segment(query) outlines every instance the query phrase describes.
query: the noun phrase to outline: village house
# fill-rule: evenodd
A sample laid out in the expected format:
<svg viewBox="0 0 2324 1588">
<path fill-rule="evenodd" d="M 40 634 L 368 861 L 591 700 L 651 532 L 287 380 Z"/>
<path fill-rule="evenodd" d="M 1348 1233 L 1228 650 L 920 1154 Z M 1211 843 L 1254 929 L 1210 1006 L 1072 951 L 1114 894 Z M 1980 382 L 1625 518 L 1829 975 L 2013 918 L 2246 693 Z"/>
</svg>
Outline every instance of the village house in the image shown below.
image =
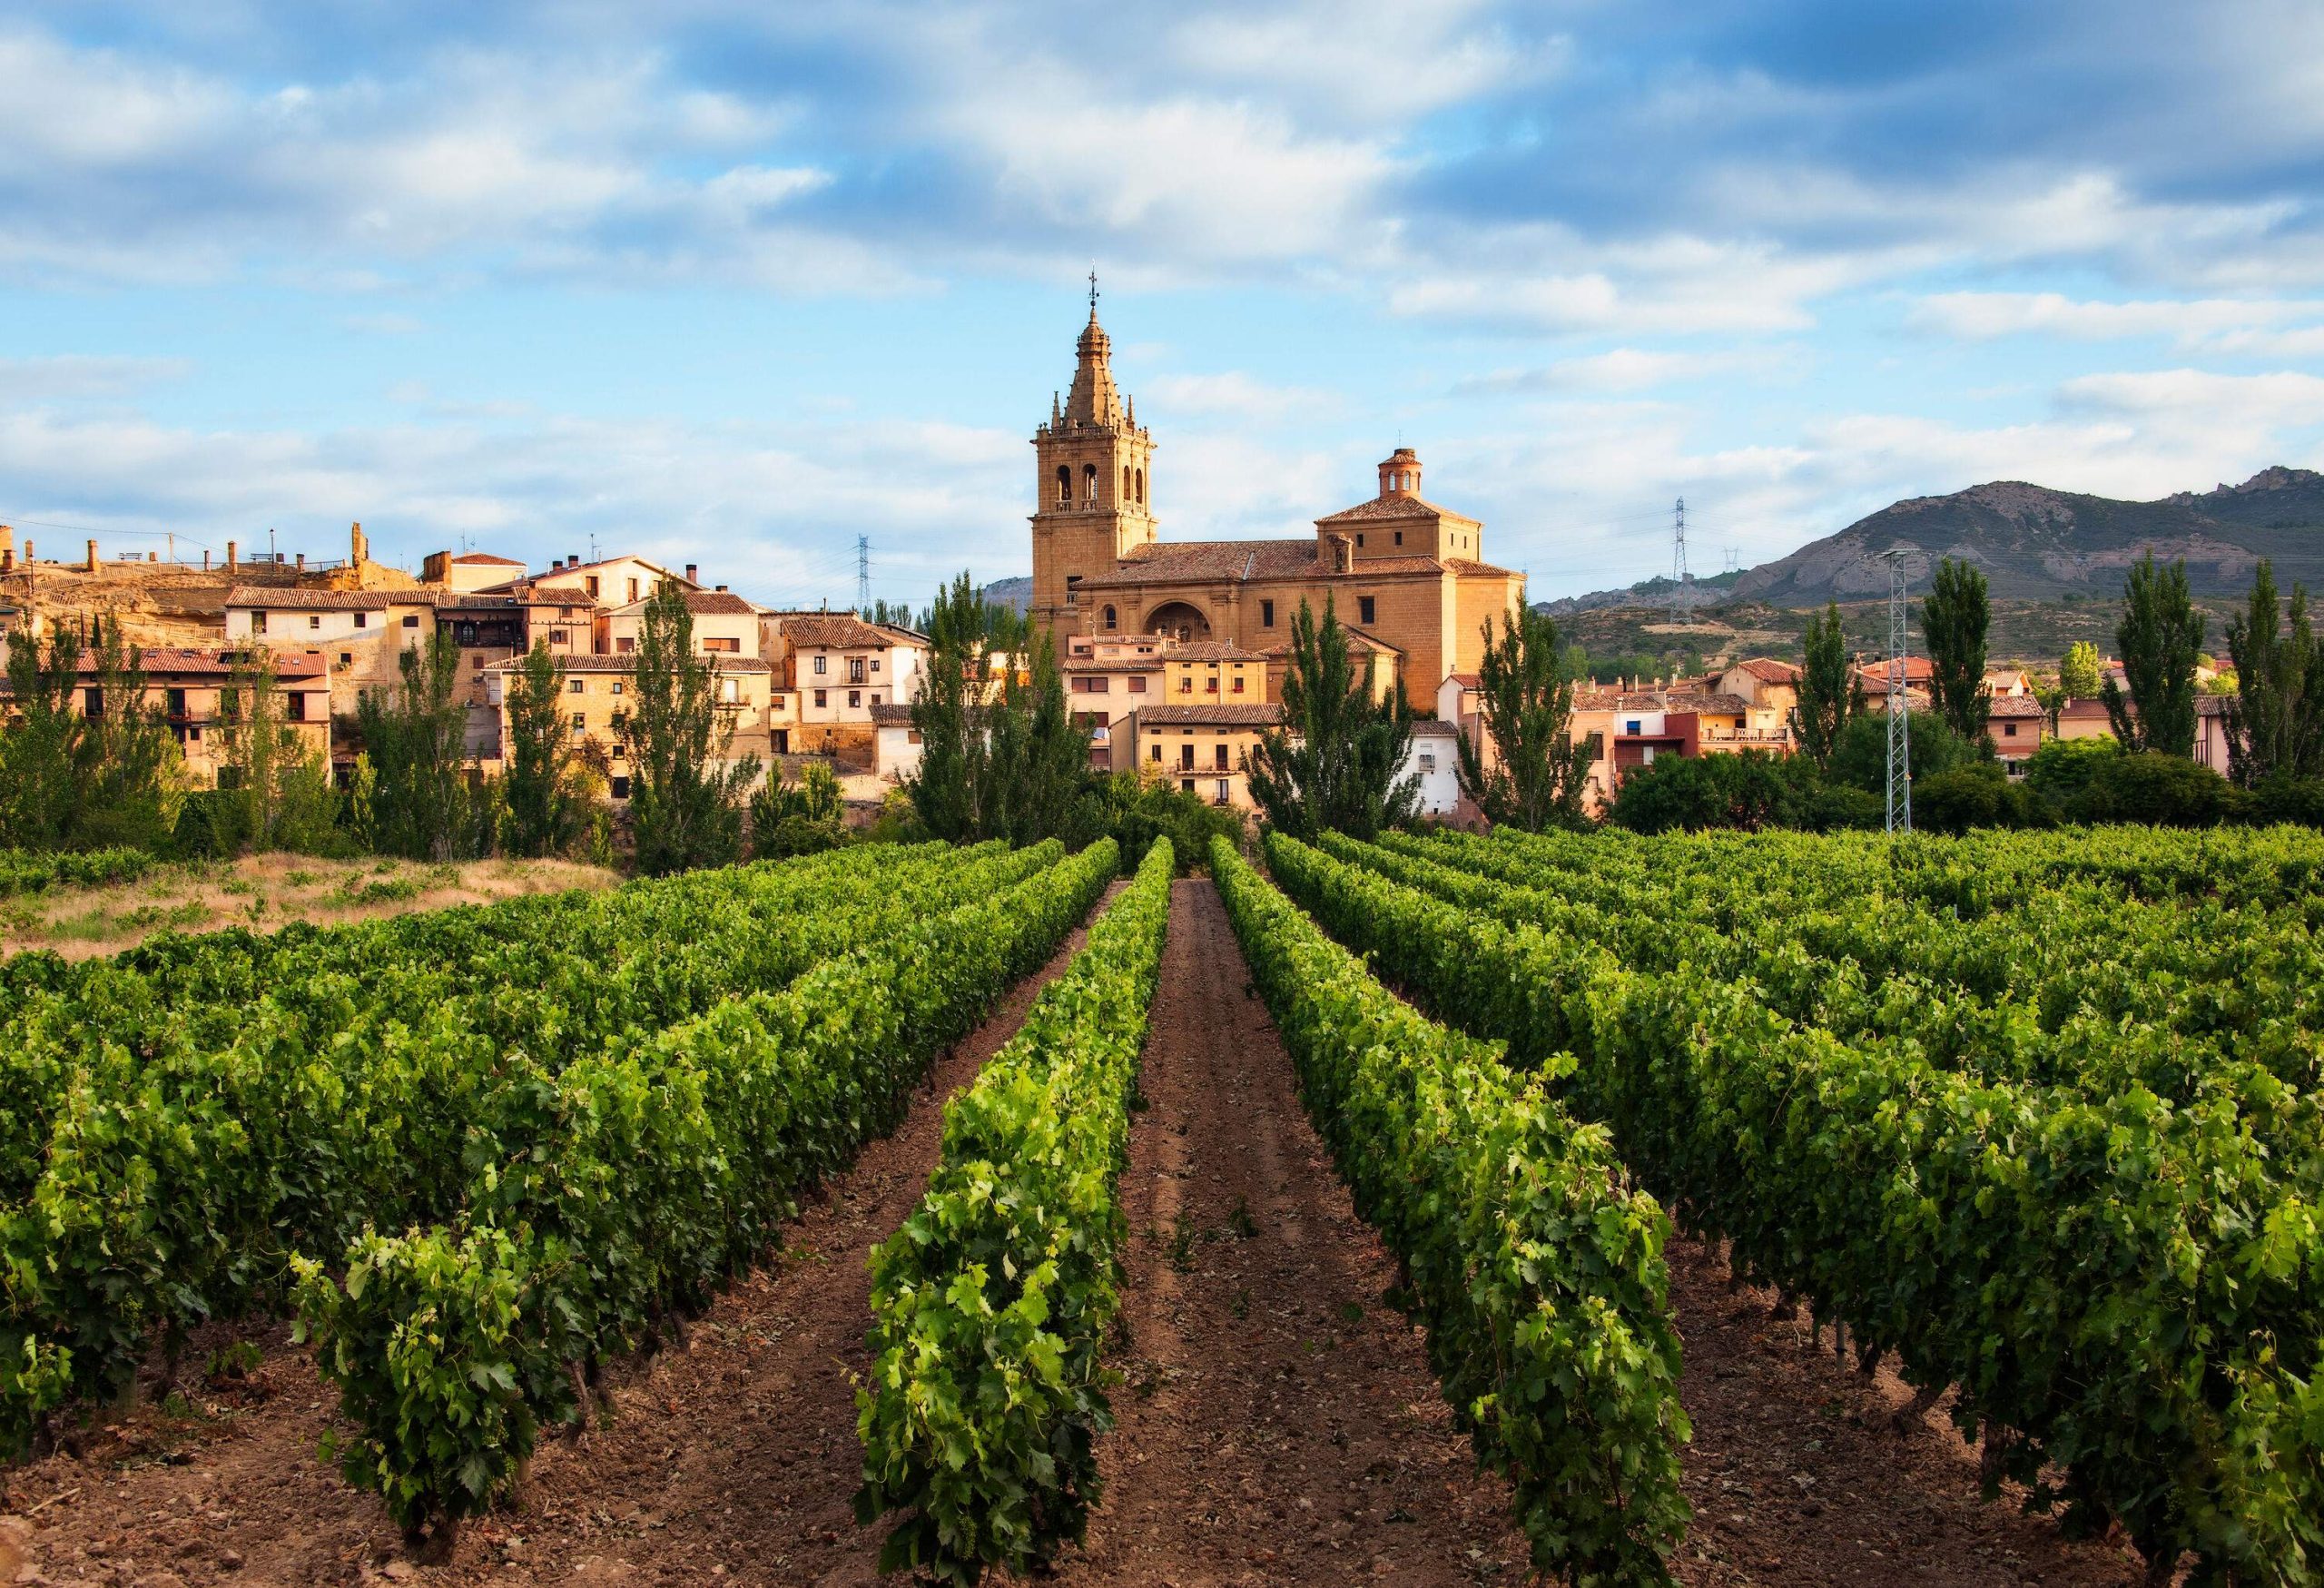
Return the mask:
<svg viewBox="0 0 2324 1588">
<path fill-rule="evenodd" d="M 463 595 L 503 584 L 524 574 L 526 566 L 518 560 L 487 553 L 440 551 L 428 554 L 423 560 L 421 583 Z"/>
<path fill-rule="evenodd" d="M 1182 791 L 1197 794 L 1216 804 L 1246 810 L 1253 809 L 1245 766 L 1263 731 L 1281 724 L 1281 707 L 1268 703 L 1232 704 L 1190 704 L 1143 705 L 1128 718 L 1128 746 L 1132 762 L 1143 774 L 1172 779 Z"/>
<path fill-rule="evenodd" d="M 563 658 L 565 674 L 560 698 L 564 728 L 569 746 L 606 770 L 609 797 L 619 804 L 630 797 L 630 769 L 620 729 L 635 706 L 636 687 L 635 656 L 593 654 Z M 765 705 L 773 682 L 773 670 L 763 660 L 720 657 L 714 661 L 711 688 L 720 716 L 734 727 L 726 764 L 753 755 L 766 762 L 772 749 L 765 724 Z M 497 724 L 502 718 L 511 681 L 522 672 L 524 662 L 521 657 L 497 660 L 483 669 L 488 702 Z"/>
<path fill-rule="evenodd" d="M 760 607 L 721 586 L 713 590 L 688 589 L 683 597 L 690 616 L 695 650 L 701 655 L 763 659 L 763 636 Z M 643 631 L 646 609 L 653 597 L 611 609 L 603 618 L 604 644 L 597 648 L 607 654 L 626 655 L 635 652 Z"/>
<path fill-rule="evenodd" d="M 1163 654 L 1178 644 L 1171 636 L 1118 634 L 1068 636 L 1062 669 L 1069 712 L 1089 735 L 1092 768 L 1102 771 L 1121 770 L 1132 764 L 1127 733 L 1117 735 L 1114 727 L 1143 705 L 1165 699 Z"/>
<path fill-rule="evenodd" d="M 391 686 L 399 676 L 401 653 L 419 646 L 436 627 L 438 592 L 426 589 L 350 590 L 265 586 L 236 586 L 230 589 L 224 602 L 223 634 L 229 646 L 258 645 L 278 651 L 320 649 L 331 657 L 331 715 L 350 718 L 364 691 Z"/>
<path fill-rule="evenodd" d="M 218 786 L 222 767 L 230 770 L 235 728 L 246 704 L 238 676 L 254 663 L 252 647 L 152 647 L 140 650 L 146 705 L 159 709 L 184 757 L 186 770 L 196 787 Z M 320 649 L 269 649 L 265 652 L 274 672 L 272 693 L 278 719 L 291 730 L 302 752 L 328 760 L 331 749 L 330 686 L 329 658 Z M 83 712 L 94 715 L 104 709 L 100 675 L 93 654 L 84 650 L 77 676 Z M 10 686 L 0 676 L 0 697 L 10 695 Z M 14 721 L 13 699 L 5 717 Z"/>
</svg>

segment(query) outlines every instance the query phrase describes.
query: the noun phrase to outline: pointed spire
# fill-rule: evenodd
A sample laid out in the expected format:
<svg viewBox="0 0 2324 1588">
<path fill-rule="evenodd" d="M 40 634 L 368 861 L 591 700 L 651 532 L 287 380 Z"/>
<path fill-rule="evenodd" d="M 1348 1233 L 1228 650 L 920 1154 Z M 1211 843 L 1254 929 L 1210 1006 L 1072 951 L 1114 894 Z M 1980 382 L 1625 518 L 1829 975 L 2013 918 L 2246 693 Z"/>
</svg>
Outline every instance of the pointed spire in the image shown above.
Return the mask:
<svg viewBox="0 0 2324 1588">
<path fill-rule="evenodd" d="M 1078 369 L 1066 399 L 1063 419 L 1077 427 L 1110 428 L 1122 421 L 1121 398 L 1109 369 L 1110 340 L 1096 319 L 1094 271 L 1090 319 L 1077 341 Z"/>
</svg>

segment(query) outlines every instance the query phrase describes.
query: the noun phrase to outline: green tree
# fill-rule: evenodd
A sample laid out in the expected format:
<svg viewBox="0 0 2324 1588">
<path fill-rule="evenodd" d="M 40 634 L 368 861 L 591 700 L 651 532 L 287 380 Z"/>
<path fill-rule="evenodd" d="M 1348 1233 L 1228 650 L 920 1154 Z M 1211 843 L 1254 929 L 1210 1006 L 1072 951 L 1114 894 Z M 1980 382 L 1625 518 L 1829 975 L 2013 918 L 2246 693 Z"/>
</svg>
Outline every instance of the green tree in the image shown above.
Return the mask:
<svg viewBox="0 0 2324 1588">
<path fill-rule="evenodd" d="M 1483 624 L 1484 650 L 1479 670 L 1482 726 L 1496 753 L 1497 764 L 1488 771 L 1478 749 L 1464 734 L 1456 740 L 1460 786 L 1492 822 L 1537 833 L 1551 826 L 1580 827 L 1590 755 L 1587 743 L 1574 743 L 1571 731 L 1577 675 L 1569 669 L 1556 623 L 1546 615 L 1521 605 L 1496 641 L 1492 616 Z"/>
<path fill-rule="evenodd" d="M 2094 645 L 2087 640 L 2073 642 L 2060 663 L 2059 686 L 2065 697 L 2079 699 L 2097 698 L 2102 687 L 2103 675 L 2102 660 Z"/>
<path fill-rule="evenodd" d="M 441 862 L 475 853 L 474 824 L 466 748 L 467 707 L 459 697 L 458 648 L 449 634 L 439 631 L 421 645 L 400 652 L 398 681 L 380 691 L 367 691 L 358 699 L 357 727 L 375 775 L 369 814 L 379 852 Z"/>
<path fill-rule="evenodd" d="M 1244 764 L 1253 798 L 1275 826 L 1305 841 L 1331 829 L 1365 840 L 1416 816 L 1420 796 L 1420 777 L 1402 775 L 1410 743 L 1412 716 L 1398 690 L 1384 702 L 1374 701 L 1372 661 L 1359 676 L 1330 597 L 1319 624 L 1305 598 L 1293 620 L 1291 653 L 1283 688 L 1282 725 L 1264 732 Z"/>
<path fill-rule="evenodd" d="M 984 604 L 964 572 L 937 596 L 927 626 L 931 646 L 919 697 L 911 704 L 911 722 L 921 741 L 921 763 L 904 785 L 922 823 L 937 837 L 956 843 L 969 839 L 978 828 L 972 764 L 981 762 L 980 699 L 987 655 Z"/>
<path fill-rule="evenodd" d="M 1880 795 L 1886 789 L 1887 764 L 1887 723 L 1885 712 L 1864 712 L 1852 717 L 1834 747 L 1827 771 L 1831 781 Z M 1977 748 L 1955 732 L 1948 721 L 1932 711 L 1915 710 L 1909 716 L 1909 773 L 1916 787 L 1919 780 L 1977 759 Z"/>
<path fill-rule="evenodd" d="M 1791 715 L 1793 728 L 1802 752 L 1819 766 L 1827 764 L 1849 722 L 1865 712 L 1866 703 L 1861 682 L 1851 674 L 1846 642 L 1837 603 L 1830 603 L 1825 615 L 1811 618 L 1806 632 L 1804 663 L 1796 687 L 1797 701 Z"/>
<path fill-rule="evenodd" d="M 7 846 L 35 850 L 64 848 L 68 839 L 79 794 L 77 762 L 84 722 L 79 695 L 80 634 L 68 625 L 52 625 L 47 646 L 24 628 L 8 635 L 7 666 L 16 725 L 0 735 L 0 831 Z"/>
<path fill-rule="evenodd" d="M 330 848 L 335 828 L 336 801 L 325 757 L 284 715 L 272 653 L 254 646 L 235 666 L 220 696 L 227 755 L 220 769 L 220 788 L 232 790 L 242 807 L 233 837 L 261 850 L 313 852 Z"/>
<path fill-rule="evenodd" d="M 504 706 L 506 772 L 500 791 L 506 812 L 499 840 L 505 852 L 526 858 L 570 853 L 586 832 L 587 813 L 583 774 L 571 751 L 571 736 L 563 721 L 566 668 L 543 639 L 536 641 L 521 669 L 509 678 Z"/>
<path fill-rule="evenodd" d="M 646 604 L 635 656 L 634 705 L 618 729 L 631 768 L 631 806 L 638 871 L 659 876 L 694 867 L 731 863 L 740 855 L 743 794 L 758 778 L 761 764 L 755 755 L 729 759 L 736 724 L 716 699 L 718 685 L 711 662 L 695 653 L 690 612 L 676 581 L 664 581 Z"/>
<path fill-rule="evenodd" d="M 1026 636 L 1024 665 L 1007 667 L 998 700 L 988 713 L 977 785 L 980 836 L 1005 838 L 1020 846 L 1064 833 L 1073 805 L 1088 780 L 1090 740 L 1087 731 L 1075 723 L 1068 709 L 1054 640 L 1046 630 Z"/>
<path fill-rule="evenodd" d="M 169 831 L 167 808 L 183 761 L 171 731 L 164 706 L 150 698 L 141 650 L 126 645 L 117 617 L 99 619 L 94 657 L 98 694 L 84 719 L 79 775 L 79 813 L 73 825 L 75 846 L 96 847 L 118 844 L 152 849 L 162 843 Z"/>
<path fill-rule="evenodd" d="M 2118 652 L 2129 687 L 2127 694 L 2109 676 L 2101 691 L 2114 735 L 2127 749 L 2191 756 L 2196 725 L 2194 673 L 2203 637 L 2204 619 L 2192 607 L 2183 560 L 2159 568 L 2150 549 L 2128 572 L 2122 616 L 2116 631 Z"/>
<path fill-rule="evenodd" d="M 2248 612 L 2230 616 L 2226 638 L 2237 681 L 2237 691 L 2226 711 L 2230 779 L 2249 788 L 2273 775 L 2306 777 L 2324 770 L 2324 720 L 2319 720 L 2319 701 L 2324 699 L 2324 678 L 2317 676 L 2317 652 L 2303 585 L 2294 583 L 2288 615 L 2280 612 L 2271 562 L 2263 558 L 2257 566 Z"/>
<path fill-rule="evenodd" d="M 1942 557 L 1935 573 L 1931 592 L 1924 600 L 1923 625 L 1931 663 L 1931 691 L 1935 710 L 1962 739 L 1974 745 L 1984 741 L 1990 712 L 1990 692 L 1984 679 L 1990 613 L 1986 578 L 1966 561 Z"/>
</svg>

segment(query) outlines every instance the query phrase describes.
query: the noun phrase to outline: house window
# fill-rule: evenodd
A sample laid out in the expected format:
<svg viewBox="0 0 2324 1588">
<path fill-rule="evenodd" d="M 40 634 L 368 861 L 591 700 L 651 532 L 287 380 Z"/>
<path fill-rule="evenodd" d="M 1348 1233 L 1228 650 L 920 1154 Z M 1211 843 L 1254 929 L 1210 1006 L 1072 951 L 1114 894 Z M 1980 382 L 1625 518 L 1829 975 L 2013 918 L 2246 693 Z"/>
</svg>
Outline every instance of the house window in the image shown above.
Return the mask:
<svg viewBox="0 0 2324 1588">
<path fill-rule="evenodd" d="M 2004 724 L 2004 737 L 2015 737 L 2017 731 L 2017 725 L 2014 723 Z"/>
<path fill-rule="evenodd" d="M 286 695 L 286 720 L 292 722 L 302 722 L 306 720 L 306 710 L 307 695 L 302 692 L 293 692 Z"/>
<path fill-rule="evenodd" d="M 1215 674 L 1206 679 L 1206 693 L 1213 695 L 1219 693 L 1219 679 Z"/>
<path fill-rule="evenodd" d="M 402 626 L 406 628 L 417 628 L 420 623 L 418 615 L 407 615 L 402 619 Z"/>
<path fill-rule="evenodd" d="M 639 580 L 634 577 L 626 580 L 627 601 L 633 605 L 640 599 L 640 590 Z"/>
<path fill-rule="evenodd" d="M 549 633 L 549 639 L 552 646 L 566 646 L 569 644 L 570 637 L 568 630 L 562 628 L 552 628 Z"/>
<path fill-rule="evenodd" d="M 1214 765 L 1216 770 L 1226 770 L 1229 765 L 1229 753 L 1226 745 L 1222 743 L 1215 746 Z"/>
<path fill-rule="evenodd" d="M 353 626 L 359 629 L 368 628 L 368 613 L 358 611 L 353 616 Z"/>
<path fill-rule="evenodd" d="M 819 654 L 813 657 L 812 672 L 817 676 L 823 676 L 827 674 L 827 656 Z"/>
<path fill-rule="evenodd" d="M 615 641 L 616 654 L 634 654 L 636 643 L 635 637 L 624 636 Z"/>
<path fill-rule="evenodd" d="M 1632 735 L 1638 735 L 1641 730 L 1641 719 L 1628 719 L 1625 725 L 1624 733 Z"/>
<path fill-rule="evenodd" d="M 1233 677 L 1232 686 L 1232 693 L 1238 694 L 1245 693 L 1246 682 L 1244 676 L 1239 672 Z"/>
<path fill-rule="evenodd" d="M 1260 602 L 1262 626 L 1272 627 L 1275 624 L 1275 603 L 1270 599 Z"/>
<path fill-rule="evenodd" d="M 847 705 L 851 708 L 860 708 L 862 704 L 862 691 L 849 690 Z"/>
<path fill-rule="evenodd" d="M 251 632 L 254 635 L 265 635 L 268 631 L 266 612 L 261 609 L 252 611 L 251 617 Z"/>
<path fill-rule="evenodd" d="M 568 605 L 561 605 L 558 608 L 557 616 L 562 619 L 572 619 L 575 614 L 573 606 Z"/>
<path fill-rule="evenodd" d="M 1370 626 L 1376 622 L 1376 598 L 1370 596 L 1362 596 L 1358 600 L 1360 624 Z"/>
<path fill-rule="evenodd" d="M 1229 802 L 1231 797 L 1231 781 L 1226 778 L 1221 778 L 1216 781 L 1216 803 L 1224 804 Z"/>
<path fill-rule="evenodd" d="M 1400 547 L 1403 544 L 1403 533 L 1400 530 L 1393 533 L 1393 545 Z"/>
<path fill-rule="evenodd" d="M 719 684 L 719 701 L 724 704 L 737 704 L 739 700 L 739 681 L 735 679 L 720 679 Z"/>
<path fill-rule="evenodd" d="M 1191 794 L 1195 792 L 1196 779 L 1189 777 L 1180 779 L 1180 788 L 1183 793 Z"/>
<path fill-rule="evenodd" d="M 586 716 L 584 713 L 576 712 L 571 715 L 571 727 L 576 735 L 584 731 L 586 727 Z"/>
<path fill-rule="evenodd" d="M 1364 544 L 1364 536 L 1363 532 L 1358 532 L 1356 538 L 1356 544 L 1358 547 L 1362 547 Z"/>
<path fill-rule="evenodd" d="M 849 681 L 853 684 L 862 684 L 865 678 L 865 658 L 860 657 L 849 657 Z"/>
<path fill-rule="evenodd" d="M 339 658 L 340 665 L 343 667 L 351 666 L 352 660 L 352 653 L 341 652 Z"/>
<path fill-rule="evenodd" d="M 882 695 L 878 692 L 873 692 L 871 696 L 870 705 L 874 707 L 880 706 L 882 703 Z"/>
<path fill-rule="evenodd" d="M 624 774 L 614 774 L 610 780 L 610 792 L 612 799 L 620 800 L 627 800 L 630 793 L 630 778 Z"/>
<path fill-rule="evenodd" d="M 167 715 L 172 717 L 182 718 L 187 715 L 187 697 L 184 689 L 171 689 L 166 692 Z"/>
<path fill-rule="evenodd" d="M 617 679 L 613 681 L 610 686 L 610 692 L 613 695 L 619 696 L 625 694 L 625 681 Z"/>
<path fill-rule="evenodd" d="M 586 576 L 585 584 L 587 594 L 594 598 L 600 595 L 600 579 L 598 576 Z"/>
<path fill-rule="evenodd" d="M 1180 765 L 1182 769 L 1191 770 L 1195 764 L 1195 746 L 1189 743 L 1179 746 L 1180 750 Z"/>
<path fill-rule="evenodd" d="M 1419 769 L 1424 774 L 1433 774 L 1436 769 L 1435 756 L 1432 754 L 1423 753 L 1418 756 Z"/>
<path fill-rule="evenodd" d="M 729 636 L 718 637 L 705 636 L 703 641 L 703 649 L 705 654 L 727 654 L 739 655 L 741 650 L 740 637 Z"/>
<path fill-rule="evenodd" d="M 870 670 L 873 673 L 879 673 L 881 666 L 880 658 L 876 656 L 870 659 Z"/>
<path fill-rule="evenodd" d="M 1144 693 L 1147 689 L 1147 677 L 1143 675 L 1131 675 L 1128 679 L 1128 693 Z"/>
<path fill-rule="evenodd" d="M 309 615 L 308 619 L 310 630 L 319 630 L 320 626 L 320 615 Z"/>
<path fill-rule="evenodd" d="M 823 689 L 816 689 L 813 693 L 814 697 L 813 704 L 818 708 L 825 707 L 828 703 L 828 692 Z"/>
<path fill-rule="evenodd" d="M 568 681 L 568 693 L 575 695 L 581 695 L 586 693 L 586 679 L 576 677 Z"/>
<path fill-rule="evenodd" d="M 1158 744 L 1149 746 L 1149 761 L 1158 764 L 1162 759 L 1162 747 Z"/>
</svg>

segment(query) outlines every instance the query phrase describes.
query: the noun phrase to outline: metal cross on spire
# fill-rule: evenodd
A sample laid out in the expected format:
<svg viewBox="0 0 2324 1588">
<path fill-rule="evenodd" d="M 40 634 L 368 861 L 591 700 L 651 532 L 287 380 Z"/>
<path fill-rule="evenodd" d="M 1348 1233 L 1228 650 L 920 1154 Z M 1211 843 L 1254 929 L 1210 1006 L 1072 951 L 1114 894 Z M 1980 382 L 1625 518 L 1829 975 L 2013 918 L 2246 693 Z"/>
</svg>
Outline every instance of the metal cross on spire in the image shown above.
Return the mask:
<svg viewBox="0 0 2324 1588">
<path fill-rule="evenodd" d="M 1088 275 L 1090 312 L 1093 321 L 1096 316 L 1098 301 L 1099 296 L 1097 273 L 1093 264 Z"/>
</svg>

